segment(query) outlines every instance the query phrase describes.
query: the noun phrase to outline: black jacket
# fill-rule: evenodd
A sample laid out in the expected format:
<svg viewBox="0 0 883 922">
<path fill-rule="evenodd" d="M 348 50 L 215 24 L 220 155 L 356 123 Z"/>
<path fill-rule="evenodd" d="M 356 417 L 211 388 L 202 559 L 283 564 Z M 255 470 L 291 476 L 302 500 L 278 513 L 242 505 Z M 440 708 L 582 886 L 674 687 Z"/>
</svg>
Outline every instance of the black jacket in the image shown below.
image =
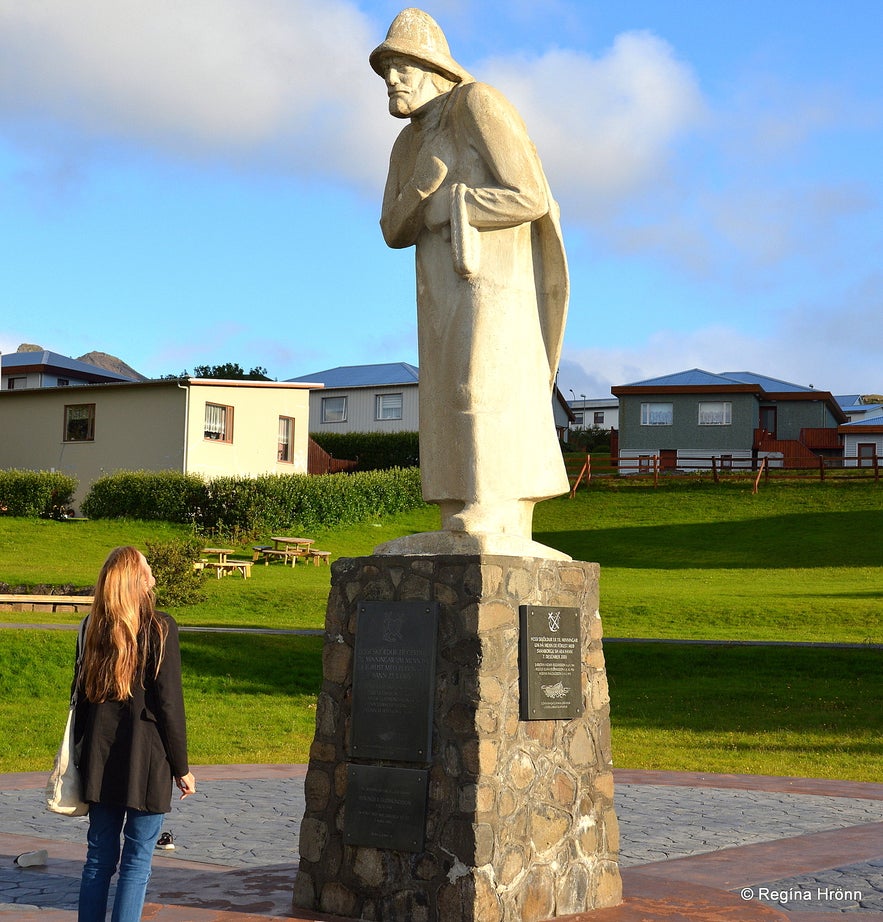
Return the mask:
<svg viewBox="0 0 883 922">
<path fill-rule="evenodd" d="M 167 813 L 171 806 L 172 778 L 186 775 L 189 771 L 177 623 L 169 615 L 158 613 L 168 627 L 164 658 L 155 678 L 155 651 L 153 642 L 147 658 L 143 689 L 137 680 L 129 700 L 93 704 L 88 701 L 81 683 L 78 695 L 75 730 L 75 740 L 82 745 L 78 763 L 84 782 L 84 798 L 87 802 L 121 806 L 152 813 Z"/>
</svg>

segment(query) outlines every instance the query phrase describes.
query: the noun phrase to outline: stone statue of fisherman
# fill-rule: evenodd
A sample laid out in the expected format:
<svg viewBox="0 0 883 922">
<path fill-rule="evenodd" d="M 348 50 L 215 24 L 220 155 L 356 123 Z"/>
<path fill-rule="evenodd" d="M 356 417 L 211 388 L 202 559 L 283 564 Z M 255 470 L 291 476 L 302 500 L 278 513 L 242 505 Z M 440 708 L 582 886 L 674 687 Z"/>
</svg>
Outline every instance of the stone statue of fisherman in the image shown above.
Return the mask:
<svg viewBox="0 0 883 922">
<path fill-rule="evenodd" d="M 385 241 L 392 248 L 416 247 L 419 369 L 420 459 L 424 499 L 441 507 L 442 531 L 406 537 L 377 548 L 380 554 L 491 553 L 546 557 L 567 556 L 531 541 L 533 507 L 538 501 L 565 493 L 569 487 L 554 423 L 551 398 L 563 339 L 569 291 L 568 275 L 558 216 L 538 155 L 516 110 L 496 89 L 476 81 L 452 58 L 442 28 L 424 11 L 407 8 L 394 19 L 386 39 L 370 55 L 371 66 L 386 82 L 391 115 L 411 120 L 400 133 L 392 150 L 380 221 Z"/>
</svg>

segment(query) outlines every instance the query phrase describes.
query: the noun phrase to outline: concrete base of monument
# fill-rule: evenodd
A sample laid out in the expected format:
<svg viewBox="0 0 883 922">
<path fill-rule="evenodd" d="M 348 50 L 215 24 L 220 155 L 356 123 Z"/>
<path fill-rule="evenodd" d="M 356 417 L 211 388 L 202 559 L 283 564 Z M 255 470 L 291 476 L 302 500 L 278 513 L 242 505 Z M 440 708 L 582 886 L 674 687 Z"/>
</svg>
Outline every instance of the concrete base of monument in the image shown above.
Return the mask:
<svg viewBox="0 0 883 922">
<path fill-rule="evenodd" d="M 608 693 L 598 610 L 598 565 L 537 557 L 484 554 L 383 556 L 339 560 L 333 565 L 323 656 L 323 684 L 317 703 L 316 729 L 305 786 L 306 806 L 300 832 L 300 863 L 294 886 L 294 906 L 342 917 L 417 922 L 532 922 L 614 906 L 621 902 L 617 820 L 614 812 Z M 559 719 L 525 719 L 522 669 L 527 655 L 519 625 L 526 624 L 524 606 L 554 633 L 578 619 L 574 664 L 570 678 L 545 684 L 553 699 L 576 686 L 579 713 Z M 424 693 L 430 713 L 429 728 L 407 739 L 413 712 L 418 718 Z M 539 644 L 546 668 L 555 669 L 557 634 Z M 382 741 L 389 736 L 395 757 L 385 757 Z M 363 749 L 365 720 L 372 727 Z M 429 668 L 435 676 L 428 686 L 424 679 Z"/>
<path fill-rule="evenodd" d="M 487 555 L 534 558 L 554 560 L 572 560 L 569 555 L 520 535 L 492 533 L 484 534 L 442 530 L 435 532 L 426 532 L 407 535 L 378 546 L 373 550 L 377 556 L 421 556 L 438 555 L 442 556 Z"/>
</svg>

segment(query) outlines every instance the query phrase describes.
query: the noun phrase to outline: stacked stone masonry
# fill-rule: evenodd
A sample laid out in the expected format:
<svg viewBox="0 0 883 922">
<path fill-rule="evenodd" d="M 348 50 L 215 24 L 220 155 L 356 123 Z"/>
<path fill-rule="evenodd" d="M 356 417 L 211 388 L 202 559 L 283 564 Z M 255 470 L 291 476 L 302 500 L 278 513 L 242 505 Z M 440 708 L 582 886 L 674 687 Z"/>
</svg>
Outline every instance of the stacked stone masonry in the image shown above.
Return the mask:
<svg viewBox="0 0 883 922">
<path fill-rule="evenodd" d="M 317 704 L 316 730 L 305 787 L 306 807 L 300 834 L 301 859 L 294 889 L 294 905 L 347 917 L 390 922 L 530 922 L 615 905 L 621 901 L 617 820 L 614 812 L 608 693 L 598 610 L 598 566 L 589 563 L 502 556 L 413 556 L 343 559 L 334 564 L 326 620 L 322 688 Z M 343 834 L 355 636 L 358 604 L 367 600 L 440 602 L 431 762 L 426 765 L 430 773 L 425 847 L 419 854 L 344 844 Z M 581 620 L 584 714 L 572 720 L 521 720 L 519 706 L 519 605 L 578 607 Z"/>
</svg>

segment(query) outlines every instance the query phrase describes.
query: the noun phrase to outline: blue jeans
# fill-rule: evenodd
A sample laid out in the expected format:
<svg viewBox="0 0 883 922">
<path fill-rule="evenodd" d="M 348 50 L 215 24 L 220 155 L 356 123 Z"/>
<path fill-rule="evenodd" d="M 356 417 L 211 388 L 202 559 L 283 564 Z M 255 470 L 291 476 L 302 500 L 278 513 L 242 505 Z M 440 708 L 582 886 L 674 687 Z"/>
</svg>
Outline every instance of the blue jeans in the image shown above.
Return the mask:
<svg viewBox="0 0 883 922">
<path fill-rule="evenodd" d="M 89 812 L 88 849 L 80 885 L 78 922 L 104 922 L 106 913 L 110 883 L 119 861 L 119 874 L 111 922 L 140 922 L 155 845 L 162 826 L 164 815 L 143 812 L 123 807 L 92 803 Z M 120 833 L 125 836 L 120 859 Z"/>
</svg>

